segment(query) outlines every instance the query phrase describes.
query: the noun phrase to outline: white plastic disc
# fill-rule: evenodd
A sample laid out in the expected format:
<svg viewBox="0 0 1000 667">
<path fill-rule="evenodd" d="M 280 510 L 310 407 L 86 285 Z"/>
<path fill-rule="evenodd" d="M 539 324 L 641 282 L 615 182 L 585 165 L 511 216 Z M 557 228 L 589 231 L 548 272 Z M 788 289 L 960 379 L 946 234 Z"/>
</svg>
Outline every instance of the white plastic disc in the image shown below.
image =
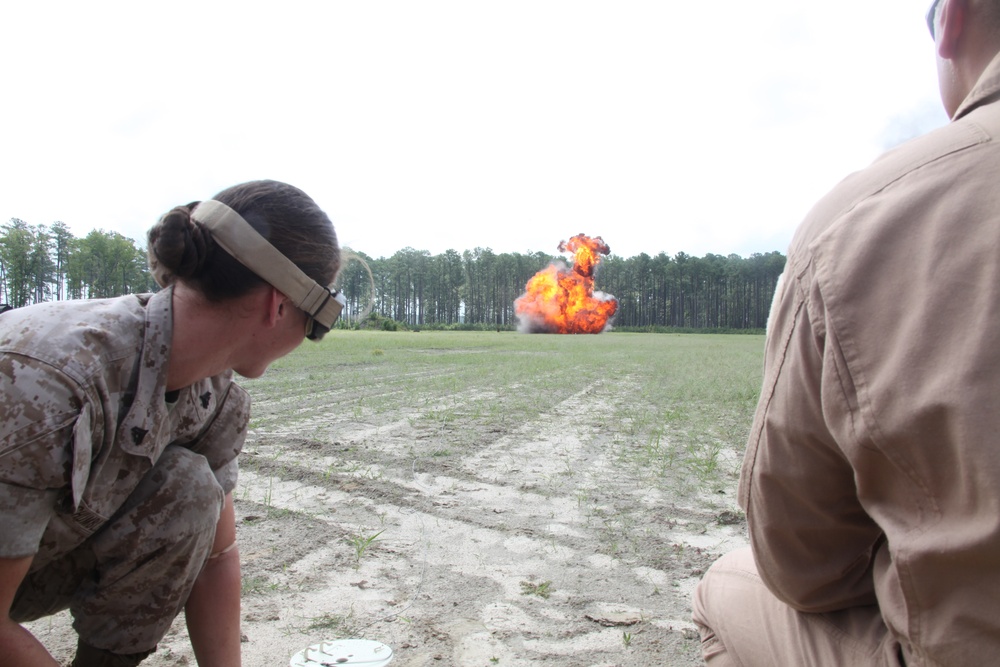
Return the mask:
<svg viewBox="0 0 1000 667">
<path fill-rule="evenodd" d="M 373 640 L 348 639 L 323 642 L 310 646 L 295 654 L 290 661 L 290 667 L 334 667 L 345 666 L 384 667 L 389 664 L 393 656 L 393 651 L 389 646 Z"/>
</svg>

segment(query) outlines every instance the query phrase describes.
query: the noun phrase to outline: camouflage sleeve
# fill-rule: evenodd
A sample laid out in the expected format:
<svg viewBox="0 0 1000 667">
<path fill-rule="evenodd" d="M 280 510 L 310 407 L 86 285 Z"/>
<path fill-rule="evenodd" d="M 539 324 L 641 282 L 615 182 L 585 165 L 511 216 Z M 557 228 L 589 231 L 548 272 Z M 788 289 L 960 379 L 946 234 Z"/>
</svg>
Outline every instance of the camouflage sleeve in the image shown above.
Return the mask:
<svg viewBox="0 0 1000 667">
<path fill-rule="evenodd" d="M 217 479 L 226 494 L 235 489 L 238 471 L 237 458 L 245 440 L 250 411 L 250 397 L 241 387 L 231 382 L 212 422 L 191 447 L 192 450 L 205 456 Z"/>
<path fill-rule="evenodd" d="M 58 490 L 45 490 L 33 489 L 0 482 L 0 534 L 3 538 L 0 542 L 0 558 L 14 559 L 33 555 L 38 552 L 39 545 L 60 494 Z"/>
<path fill-rule="evenodd" d="M 70 486 L 70 472 L 72 468 L 74 429 L 83 404 L 76 385 L 53 368 L 30 359 L 11 354 L 2 354 L 0 358 L 0 536 L 0 557 L 15 558 L 34 554 L 62 491 Z"/>
</svg>

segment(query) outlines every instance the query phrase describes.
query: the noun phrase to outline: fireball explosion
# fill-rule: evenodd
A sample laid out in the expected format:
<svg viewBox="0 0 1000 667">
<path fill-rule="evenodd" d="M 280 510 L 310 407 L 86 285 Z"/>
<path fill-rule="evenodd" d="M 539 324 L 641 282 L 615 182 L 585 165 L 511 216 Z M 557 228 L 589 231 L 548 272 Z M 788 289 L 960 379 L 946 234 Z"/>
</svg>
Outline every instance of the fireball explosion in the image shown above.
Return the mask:
<svg viewBox="0 0 1000 667">
<path fill-rule="evenodd" d="M 519 330 L 529 333 L 559 333 L 566 334 L 589 333 L 601 333 L 607 328 L 618 307 L 618 301 L 612 296 L 594 291 L 594 275 L 602 255 L 609 255 L 610 249 L 600 236 L 593 238 L 579 234 L 559 244 L 558 251 L 573 253 L 574 263 L 571 269 L 561 262 L 554 262 L 531 278 L 526 285 L 526 292 L 514 301 L 515 312 L 520 322 Z"/>
</svg>

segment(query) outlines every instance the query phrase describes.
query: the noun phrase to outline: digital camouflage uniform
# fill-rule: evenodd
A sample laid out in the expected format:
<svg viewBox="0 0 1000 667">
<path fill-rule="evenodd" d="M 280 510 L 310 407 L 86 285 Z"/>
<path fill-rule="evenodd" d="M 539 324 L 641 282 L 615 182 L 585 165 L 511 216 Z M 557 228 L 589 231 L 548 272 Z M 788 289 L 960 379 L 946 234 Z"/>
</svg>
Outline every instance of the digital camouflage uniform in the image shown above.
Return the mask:
<svg viewBox="0 0 1000 667">
<path fill-rule="evenodd" d="M 237 462 L 249 416 L 249 396 L 226 374 L 209 378 L 166 396 L 166 376 L 172 329 L 171 288 L 158 293 L 103 300 L 45 303 L 0 315 L 0 536 L 0 558 L 35 557 L 14 601 L 11 617 L 22 623 L 69 607 L 81 642 L 116 653 L 132 654 L 152 651 L 181 609 L 209 554 L 224 497 L 236 486 Z"/>
</svg>

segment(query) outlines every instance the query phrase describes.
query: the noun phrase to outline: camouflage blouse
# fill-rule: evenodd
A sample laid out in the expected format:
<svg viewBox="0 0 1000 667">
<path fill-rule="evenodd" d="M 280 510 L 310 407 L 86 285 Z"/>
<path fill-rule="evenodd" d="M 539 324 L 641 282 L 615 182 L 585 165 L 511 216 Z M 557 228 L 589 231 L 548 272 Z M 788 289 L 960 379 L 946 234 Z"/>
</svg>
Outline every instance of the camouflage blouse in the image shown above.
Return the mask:
<svg viewBox="0 0 1000 667">
<path fill-rule="evenodd" d="M 236 487 L 237 457 L 242 447 L 249 418 L 249 396 L 233 382 L 231 372 L 209 378 L 166 396 L 166 378 L 172 331 L 172 289 L 156 293 L 102 300 L 44 303 L 7 312 L 0 316 L 0 536 L 0 557 L 13 558 L 35 555 L 32 570 L 71 550 L 100 528 L 121 506 L 168 445 L 181 445 L 205 456 L 226 494 Z"/>
</svg>

